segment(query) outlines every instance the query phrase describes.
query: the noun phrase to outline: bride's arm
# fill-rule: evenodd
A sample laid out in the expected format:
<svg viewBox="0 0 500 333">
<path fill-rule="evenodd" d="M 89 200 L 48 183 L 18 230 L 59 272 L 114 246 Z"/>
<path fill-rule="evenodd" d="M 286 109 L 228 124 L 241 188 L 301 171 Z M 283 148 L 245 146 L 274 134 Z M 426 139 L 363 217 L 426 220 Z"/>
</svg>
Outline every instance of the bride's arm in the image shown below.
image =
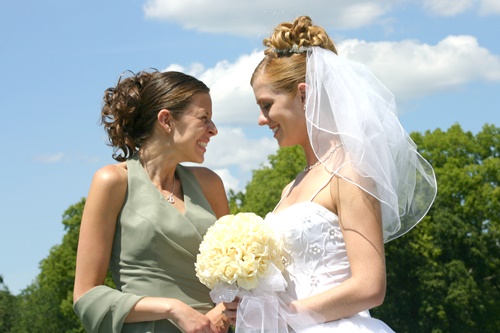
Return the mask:
<svg viewBox="0 0 500 333">
<path fill-rule="evenodd" d="M 382 231 L 382 221 L 379 201 L 349 182 L 341 178 L 334 177 L 330 185 L 330 191 L 334 205 L 336 206 L 341 228 L 345 241 L 347 253 L 351 268 L 352 276 L 341 284 L 320 294 L 297 301 L 293 306 L 304 307 L 317 313 L 324 317 L 327 322 L 351 316 L 361 311 L 378 306 L 384 301 L 386 286 L 385 258 Z"/>
</svg>

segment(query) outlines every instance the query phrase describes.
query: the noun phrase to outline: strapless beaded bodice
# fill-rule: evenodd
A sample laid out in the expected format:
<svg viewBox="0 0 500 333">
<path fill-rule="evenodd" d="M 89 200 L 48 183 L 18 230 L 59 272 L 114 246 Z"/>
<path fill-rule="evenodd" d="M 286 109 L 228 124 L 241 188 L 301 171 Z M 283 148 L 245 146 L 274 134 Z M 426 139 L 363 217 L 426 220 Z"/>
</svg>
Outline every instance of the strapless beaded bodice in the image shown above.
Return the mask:
<svg viewBox="0 0 500 333">
<path fill-rule="evenodd" d="M 271 225 L 277 236 L 283 243 L 285 271 L 285 276 L 289 284 L 288 292 L 291 296 L 299 299 L 319 293 L 340 283 L 350 277 L 350 268 L 345 245 L 338 218 L 334 213 L 314 202 L 302 202 L 288 207 L 277 213 L 269 213 L 265 219 Z"/>
</svg>

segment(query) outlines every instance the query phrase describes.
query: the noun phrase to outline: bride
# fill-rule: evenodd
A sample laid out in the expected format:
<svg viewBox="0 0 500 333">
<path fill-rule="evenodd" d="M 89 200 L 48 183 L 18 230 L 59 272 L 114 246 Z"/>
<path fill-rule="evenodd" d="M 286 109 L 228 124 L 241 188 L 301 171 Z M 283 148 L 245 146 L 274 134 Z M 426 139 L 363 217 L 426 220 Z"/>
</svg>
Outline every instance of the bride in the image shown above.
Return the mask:
<svg viewBox="0 0 500 333">
<path fill-rule="evenodd" d="M 309 17 L 301 16 L 293 22 L 279 24 L 270 37 L 264 39 L 265 55 L 252 76 L 251 83 L 260 112 L 258 123 L 271 129 L 280 147 L 300 145 L 306 154 L 307 166 L 283 191 L 281 200 L 266 219 L 284 242 L 284 260 L 287 289 L 279 298 L 292 300 L 286 304 L 291 315 L 283 318 L 290 330 L 305 332 L 393 332 L 388 325 L 370 316 L 369 309 L 383 304 L 386 290 L 386 277 L 384 243 L 405 234 L 424 217 L 434 200 L 437 189 L 433 168 L 418 153 L 415 145 L 397 119 L 394 97 L 373 75 L 367 68 L 337 55 L 336 47 L 323 28 L 313 25 Z"/>
</svg>

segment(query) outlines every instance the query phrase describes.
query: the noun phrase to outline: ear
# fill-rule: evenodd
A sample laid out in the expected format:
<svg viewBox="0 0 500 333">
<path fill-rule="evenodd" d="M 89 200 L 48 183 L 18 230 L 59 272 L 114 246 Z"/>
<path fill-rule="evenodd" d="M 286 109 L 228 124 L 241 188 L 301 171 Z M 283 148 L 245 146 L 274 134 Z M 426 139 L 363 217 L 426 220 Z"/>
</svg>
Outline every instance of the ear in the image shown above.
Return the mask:
<svg viewBox="0 0 500 333">
<path fill-rule="evenodd" d="M 169 132 L 171 131 L 171 121 L 172 117 L 169 110 L 165 109 L 163 109 L 159 111 L 157 115 L 157 119 L 160 126 Z"/>
<path fill-rule="evenodd" d="M 297 86 L 298 94 L 299 94 L 301 98 L 301 102 L 304 103 L 305 103 L 306 93 L 306 87 L 307 87 L 306 83 L 299 83 L 298 88 Z"/>
</svg>

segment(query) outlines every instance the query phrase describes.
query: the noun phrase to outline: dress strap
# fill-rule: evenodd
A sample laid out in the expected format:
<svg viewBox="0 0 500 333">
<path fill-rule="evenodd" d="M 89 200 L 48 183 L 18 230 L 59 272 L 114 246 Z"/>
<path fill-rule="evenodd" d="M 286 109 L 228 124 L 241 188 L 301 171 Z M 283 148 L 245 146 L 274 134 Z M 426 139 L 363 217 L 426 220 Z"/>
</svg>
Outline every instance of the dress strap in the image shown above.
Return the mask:
<svg viewBox="0 0 500 333">
<path fill-rule="evenodd" d="M 314 199 L 319 193 L 322 190 L 328 185 L 335 174 L 336 173 L 332 173 L 330 177 L 327 180 L 313 195 L 310 199 L 309 201 L 312 202 Z"/>
<path fill-rule="evenodd" d="M 335 174 L 336 173 L 332 173 L 331 175 L 325 182 L 312 196 L 309 200 L 309 202 L 312 202 L 314 199 L 319 193 L 322 190 L 328 185 Z M 274 213 L 275 211 L 280 205 L 283 199 L 284 198 L 289 194 L 294 185 L 296 181 L 296 179 L 295 178 L 288 188 L 286 193 L 282 195 L 279 201 L 276 205 L 272 212 Z"/>
<path fill-rule="evenodd" d="M 294 185 L 296 181 L 296 177 L 293 181 L 293 182 L 290 183 L 286 193 L 282 195 L 279 201 L 275 206 L 275 207 L 272 212 L 274 213 L 276 210 L 280 205 L 283 199 L 284 198 L 289 194 Z"/>
</svg>

